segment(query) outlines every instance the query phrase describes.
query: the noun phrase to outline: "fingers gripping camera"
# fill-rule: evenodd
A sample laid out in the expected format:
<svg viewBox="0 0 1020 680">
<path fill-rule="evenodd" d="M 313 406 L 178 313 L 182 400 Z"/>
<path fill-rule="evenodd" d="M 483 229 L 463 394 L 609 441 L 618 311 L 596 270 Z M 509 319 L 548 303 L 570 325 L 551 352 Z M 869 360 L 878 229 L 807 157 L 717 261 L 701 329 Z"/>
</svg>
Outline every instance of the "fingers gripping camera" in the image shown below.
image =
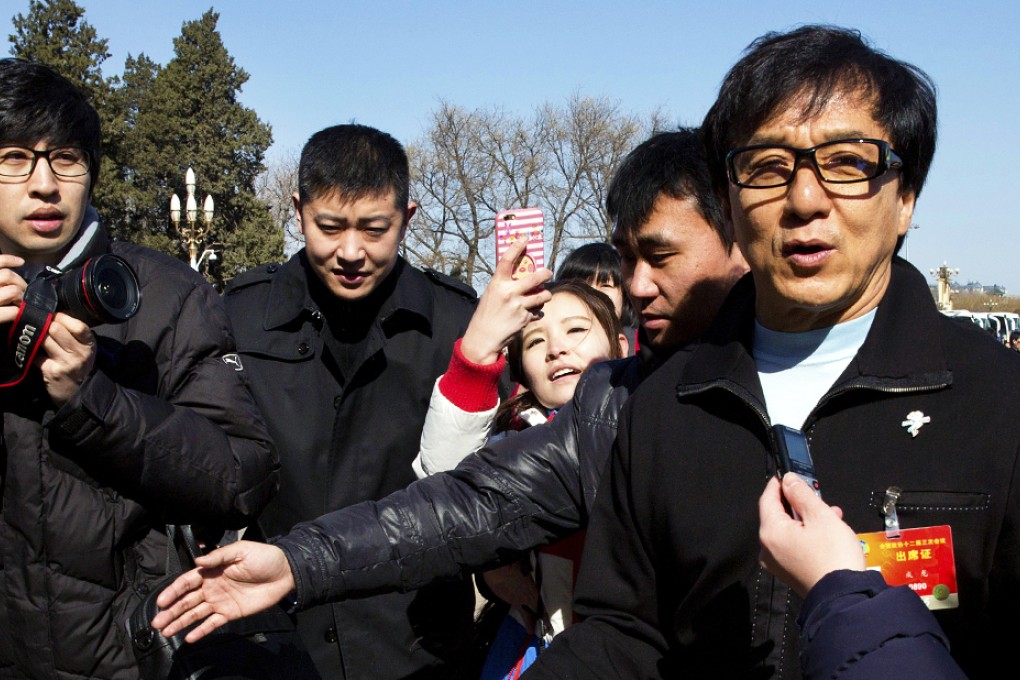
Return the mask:
<svg viewBox="0 0 1020 680">
<path fill-rule="evenodd" d="M 39 273 L 29 282 L 19 314 L 11 325 L 8 335 L 4 370 L 14 369 L 14 376 L 0 377 L 0 387 L 9 387 L 17 384 L 23 380 L 45 338 L 54 314 L 63 312 L 92 326 L 125 321 L 135 315 L 141 303 L 141 292 L 135 273 L 123 259 L 111 254 L 105 254 L 89 259 L 79 267 L 64 272 L 49 268 Z"/>
</svg>

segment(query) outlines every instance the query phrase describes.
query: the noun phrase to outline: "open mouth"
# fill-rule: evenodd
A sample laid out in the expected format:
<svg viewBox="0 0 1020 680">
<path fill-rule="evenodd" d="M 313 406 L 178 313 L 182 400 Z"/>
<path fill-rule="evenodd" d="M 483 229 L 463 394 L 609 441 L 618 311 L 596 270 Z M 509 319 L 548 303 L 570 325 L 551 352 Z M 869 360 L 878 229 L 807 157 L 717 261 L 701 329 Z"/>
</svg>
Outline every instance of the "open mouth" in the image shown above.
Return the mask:
<svg viewBox="0 0 1020 680">
<path fill-rule="evenodd" d="M 365 275 L 356 271 L 351 272 L 337 271 L 334 275 L 343 282 L 351 284 L 360 282 L 364 280 Z"/>
<path fill-rule="evenodd" d="M 551 375 L 550 380 L 554 382 L 562 378 L 572 375 L 577 375 L 581 372 L 572 368 L 563 368 L 556 371 Z"/>
<path fill-rule="evenodd" d="M 33 213 L 27 217 L 27 221 L 36 232 L 41 233 L 46 233 L 59 230 L 62 224 L 64 217 L 58 210 L 40 210 Z"/>
<path fill-rule="evenodd" d="M 809 255 L 828 250 L 831 249 L 826 245 L 815 243 L 804 244 L 800 243 L 784 244 L 783 251 L 783 255 L 788 256 L 800 254 L 805 254 Z"/>
<path fill-rule="evenodd" d="M 784 244 L 782 251 L 784 257 L 789 259 L 797 265 L 804 266 L 809 266 L 823 262 L 834 249 L 828 244 L 815 242 L 807 243 L 796 243 Z"/>
</svg>

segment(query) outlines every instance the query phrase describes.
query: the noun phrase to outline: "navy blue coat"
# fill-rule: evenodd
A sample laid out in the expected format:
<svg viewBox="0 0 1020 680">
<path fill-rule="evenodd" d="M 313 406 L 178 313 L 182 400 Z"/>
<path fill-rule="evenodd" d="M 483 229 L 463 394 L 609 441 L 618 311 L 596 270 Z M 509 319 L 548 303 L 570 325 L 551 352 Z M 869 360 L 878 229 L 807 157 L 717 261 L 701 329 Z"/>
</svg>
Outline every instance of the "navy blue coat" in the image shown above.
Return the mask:
<svg viewBox="0 0 1020 680">
<path fill-rule="evenodd" d="M 809 592 L 797 621 L 801 629 L 801 667 L 804 680 L 870 680 L 874 678 L 924 678 L 928 680 L 965 680 L 965 676 L 950 654 L 948 641 L 933 615 L 914 592 L 905 586 L 889 587 L 878 572 L 840 570 L 826 575 Z"/>
</svg>

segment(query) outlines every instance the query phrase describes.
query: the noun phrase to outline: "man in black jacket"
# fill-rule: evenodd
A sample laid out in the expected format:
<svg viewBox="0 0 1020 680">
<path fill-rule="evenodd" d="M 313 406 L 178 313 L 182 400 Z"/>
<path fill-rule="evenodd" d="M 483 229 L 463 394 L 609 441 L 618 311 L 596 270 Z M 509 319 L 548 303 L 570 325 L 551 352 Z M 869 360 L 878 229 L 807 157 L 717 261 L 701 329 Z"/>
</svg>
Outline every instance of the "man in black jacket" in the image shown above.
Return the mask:
<svg viewBox="0 0 1020 680">
<path fill-rule="evenodd" d="M 585 527 L 602 471 L 616 434 L 617 416 L 628 395 L 658 365 L 708 326 L 715 310 L 746 267 L 731 238 L 712 188 L 698 131 L 689 129 L 654 135 L 628 155 L 611 183 L 606 206 L 615 223 L 614 242 L 621 254 L 625 286 L 641 319 L 639 356 L 592 366 L 583 376 L 572 400 L 552 421 L 493 444 L 464 460 L 455 471 L 426 478 L 376 503 L 363 503 L 295 527 L 273 547 L 242 544 L 234 551 L 219 551 L 213 559 L 233 563 L 219 578 L 211 571 L 205 583 L 196 571 L 179 580 L 175 592 L 183 598 L 156 621 L 162 628 L 179 615 L 184 623 L 213 614 L 193 638 L 240 614 L 267 606 L 293 590 L 298 607 L 396 589 L 411 590 L 441 578 L 507 561 L 527 550 L 569 535 Z M 173 592 L 159 602 L 164 608 L 173 605 Z"/>
<path fill-rule="evenodd" d="M 758 39 L 728 74 L 703 126 L 715 185 L 726 194 L 737 239 L 752 273 L 737 285 L 705 339 L 649 377 L 627 405 L 590 526 L 574 606 L 584 621 L 565 632 L 528 673 L 528 678 L 801 678 L 796 627 L 800 600 L 759 564 L 757 503 L 764 481 L 777 469 L 777 423 L 803 431 L 809 443 L 824 500 L 839 506 L 848 525 L 871 534 L 884 576 L 923 594 L 948 639 L 953 657 L 970 677 L 997 677 L 1014 664 L 1020 602 L 1020 427 L 1002 392 L 1020 390 L 1020 358 L 1000 350 L 985 334 L 938 314 L 924 275 L 894 255 L 911 219 L 936 146 L 935 87 L 922 71 L 870 48 L 855 31 L 823 26 L 808 26 Z"/>
<path fill-rule="evenodd" d="M 359 502 L 378 499 L 413 482 L 412 466 L 435 380 L 446 370 L 455 341 L 463 335 L 475 306 L 475 294 L 472 288 L 432 271 L 419 271 L 399 256 L 399 248 L 417 206 L 409 201 L 409 163 L 401 145 L 387 134 L 363 125 L 339 125 L 315 133 L 302 150 L 295 208 L 305 247 L 285 264 L 264 266 L 240 276 L 227 287 L 225 300 L 250 385 L 280 452 L 282 467 L 280 492 L 259 520 L 267 537 L 284 533 L 299 523 Z M 298 628 L 323 677 L 352 679 L 455 678 L 470 637 L 474 600 L 469 580 L 437 584 L 413 593 L 394 593 L 307 609 L 298 615 Z"/>
<path fill-rule="evenodd" d="M 254 521 L 277 487 L 277 461 L 257 409 L 232 359 L 234 348 L 222 303 L 213 288 L 182 262 L 139 246 L 110 242 L 88 201 L 101 163 L 99 115 L 72 84 L 43 65 L 0 59 L 0 324 L 20 328 L 16 347 L 3 347 L 0 371 L 3 435 L 0 452 L 0 676 L 21 678 L 96 677 L 128 680 L 139 677 L 124 622 L 145 593 L 166 574 L 165 522 L 194 523 L 207 531 L 244 527 Z M 61 306 L 45 328 L 50 308 L 26 292 L 26 277 L 45 266 L 68 271 L 109 253 L 124 259 L 136 273 L 143 294 L 138 313 L 122 323 L 97 323 L 92 329 Z M 44 280 L 31 290 L 45 290 Z"/>
</svg>

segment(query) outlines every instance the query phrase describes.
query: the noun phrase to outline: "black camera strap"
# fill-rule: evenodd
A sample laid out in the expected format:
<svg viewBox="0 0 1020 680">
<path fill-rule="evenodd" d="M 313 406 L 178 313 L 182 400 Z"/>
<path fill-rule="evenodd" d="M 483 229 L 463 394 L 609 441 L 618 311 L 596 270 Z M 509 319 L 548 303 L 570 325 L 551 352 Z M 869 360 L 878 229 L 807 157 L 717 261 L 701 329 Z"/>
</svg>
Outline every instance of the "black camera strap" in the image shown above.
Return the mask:
<svg viewBox="0 0 1020 680">
<path fill-rule="evenodd" d="M 0 389 L 19 384 L 28 373 L 41 347 L 57 309 L 58 301 L 56 288 L 48 277 L 39 277 L 32 281 L 26 289 L 18 315 L 12 324 L 8 333 L 5 366 L 14 368 L 13 374 L 6 371 L 0 375 Z"/>
</svg>

